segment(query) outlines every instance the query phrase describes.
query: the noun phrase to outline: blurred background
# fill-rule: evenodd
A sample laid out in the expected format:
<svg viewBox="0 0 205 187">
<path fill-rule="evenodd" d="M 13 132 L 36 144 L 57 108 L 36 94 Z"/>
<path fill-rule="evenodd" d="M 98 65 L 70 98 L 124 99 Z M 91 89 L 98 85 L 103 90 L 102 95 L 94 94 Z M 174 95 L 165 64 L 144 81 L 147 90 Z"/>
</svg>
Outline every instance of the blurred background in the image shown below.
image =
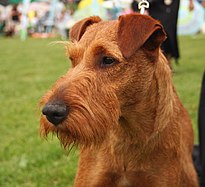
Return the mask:
<svg viewBox="0 0 205 187">
<path fill-rule="evenodd" d="M 92 15 L 98 15 L 104 19 L 108 20 L 115 19 L 120 15 L 127 14 L 132 12 L 131 6 L 132 0 L 61 0 L 42 0 L 38 1 L 32 0 L 0 0 L 0 135 L 0 187 L 41 187 L 54 186 L 63 187 L 73 186 L 73 182 L 77 168 L 78 150 L 74 149 L 69 153 L 61 147 L 58 139 L 54 136 L 50 135 L 47 140 L 40 137 L 39 132 L 39 121 L 41 113 L 38 104 L 40 99 L 44 94 L 59 77 L 67 72 L 70 66 L 70 62 L 65 55 L 65 49 L 63 45 L 58 44 L 52 45 L 56 41 L 64 41 L 69 40 L 69 30 L 76 21 L 85 17 Z M 180 5 L 177 28 L 180 51 L 180 55 L 179 64 L 173 63 L 173 80 L 180 98 L 190 114 L 195 134 L 195 144 L 198 144 L 198 117 L 199 99 L 203 74 L 205 67 L 205 30 L 204 1 L 194 1 L 194 7 L 193 11 L 188 11 L 188 0 L 181 0 Z"/>
<path fill-rule="evenodd" d="M 68 39 L 68 32 L 74 23 L 80 19 L 93 15 L 98 15 L 102 18 L 107 20 L 116 19 L 119 15 L 131 13 L 133 11 L 131 7 L 132 0 L 60 0 L 0 0 L 0 34 L 7 37 L 14 36 L 19 36 L 23 41 L 27 37 L 40 38 L 55 37 L 59 34 L 62 39 Z M 204 10 L 203 6 L 205 5 L 204 1 L 194 1 L 194 11 L 189 12 L 187 4 L 187 0 L 182 0 L 180 5 L 178 25 L 178 33 L 181 35 L 191 34 L 195 34 L 200 32 L 205 33 L 205 22 Z"/>
</svg>

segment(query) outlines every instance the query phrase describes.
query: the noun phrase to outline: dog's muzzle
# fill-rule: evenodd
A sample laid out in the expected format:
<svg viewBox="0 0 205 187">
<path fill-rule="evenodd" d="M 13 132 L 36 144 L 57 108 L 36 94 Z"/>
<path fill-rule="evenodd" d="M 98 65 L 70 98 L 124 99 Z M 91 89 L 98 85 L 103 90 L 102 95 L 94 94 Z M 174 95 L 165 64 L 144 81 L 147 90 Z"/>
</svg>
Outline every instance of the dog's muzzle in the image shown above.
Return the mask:
<svg viewBox="0 0 205 187">
<path fill-rule="evenodd" d="M 43 115 L 45 115 L 48 121 L 57 126 L 58 125 L 67 117 L 68 113 L 68 107 L 61 101 L 51 101 L 53 102 L 48 102 L 44 107 L 42 111 Z"/>
</svg>

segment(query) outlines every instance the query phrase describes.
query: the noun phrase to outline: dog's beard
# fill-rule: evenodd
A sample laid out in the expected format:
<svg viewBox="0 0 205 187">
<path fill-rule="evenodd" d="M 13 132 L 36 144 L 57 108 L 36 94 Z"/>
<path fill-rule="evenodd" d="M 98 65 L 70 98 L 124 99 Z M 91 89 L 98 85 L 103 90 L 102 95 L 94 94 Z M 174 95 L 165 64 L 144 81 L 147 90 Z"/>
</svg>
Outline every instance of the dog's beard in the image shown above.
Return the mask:
<svg viewBox="0 0 205 187">
<path fill-rule="evenodd" d="M 59 85 L 57 81 L 56 85 L 53 88 L 51 92 L 44 96 L 41 102 L 41 105 L 45 105 L 48 101 L 58 99 L 63 100 L 69 109 L 69 113 L 66 119 L 62 123 L 57 126 L 53 125 L 47 120 L 45 116 L 41 116 L 41 134 L 46 137 L 50 132 L 56 134 L 62 144 L 65 148 L 75 146 L 86 147 L 94 145 L 100 145 L 106 138 L 106 137 L 113 128 L 117 127 L 118 121 L 120 114 L 120 110 L 119 103 L 115 94 L 113 90 L 106 87 L 102 87 L 104 81 L 97 79 L 91 74 L 83 79 L 81 77 L 80 81 L 74 81 L 70 84 L 65 81 L 60 80 L 63 84 Z"/>
</svg>

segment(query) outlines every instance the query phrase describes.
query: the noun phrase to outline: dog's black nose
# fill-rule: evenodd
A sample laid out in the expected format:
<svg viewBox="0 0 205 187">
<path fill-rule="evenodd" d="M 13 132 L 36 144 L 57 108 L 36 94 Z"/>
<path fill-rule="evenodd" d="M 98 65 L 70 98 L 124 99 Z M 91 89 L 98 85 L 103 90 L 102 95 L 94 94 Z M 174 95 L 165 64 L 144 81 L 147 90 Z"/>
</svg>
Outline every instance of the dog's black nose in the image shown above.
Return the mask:
<svg viewBox="0 0 205 187">
<path fill-rule="evenodd" d="M 45 117 L 49 120 L 48 121 L 57 126 L 59 124 L 65 119 L 68 114 L 68 107 L 62 102 L 58 102 L 54 101 L 56 102 L 50 102 L 45 105 L 42 111 L 43 114 L 47 116 Z"/>
</svg>

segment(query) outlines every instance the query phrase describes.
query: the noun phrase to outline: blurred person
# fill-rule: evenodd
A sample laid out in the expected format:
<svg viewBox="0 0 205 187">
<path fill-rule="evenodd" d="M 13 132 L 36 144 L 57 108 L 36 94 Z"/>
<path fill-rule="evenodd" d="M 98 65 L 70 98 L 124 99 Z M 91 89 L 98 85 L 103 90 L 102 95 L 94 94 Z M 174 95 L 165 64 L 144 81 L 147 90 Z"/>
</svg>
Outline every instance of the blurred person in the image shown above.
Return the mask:
<svg viewBox="0 0 205 187">
<path fill-rule="evenodd" d="M 3 11 L 0 10 L 0 34 L 3 34 L 4 33 L 4 29 L 6 24 L 5 18 L 3 14 Z"/>
<path fill-rule="evenodd" d="M 20 18 L 21 14 L 18 10 L 18 5 L 16 4 L 14 5 L 13 6 L 11 12 L 11 18 L 14 28 L 14 33 L 18 32 L 17 31 L 17 27 L 19 26 L 20 22 Z"/>
<path fill-rule="evenodd" d="M 12 21 L 19 23 L 20 21 L 20 15 L 21 15 L 19 11 L 18 10 L 18 5 L 13 5 L 11 12 L 11 17 Z"/>
<path fill-rule="evenodd" d="M 28 29 L 28 33 L 31 34 L 35 33 L 37 26 L 38 20 L 39 20 L 37 11 L 34 11 L 32 10 L 28 12 L 28 22 L 29 22 L 28 26 L 29 24 Z"/>
<path fill-rule="evenodd" d="M 158 20 L 162 23 L 167 34 L 167 38 L 163 44 L 162 43 L 162 48 L 171 66 L 171 59 L 173 59 L 174 58 L 176 63 L 178 63 L 178 60 L 180 56 L 179 51 L 177 36 L 177 25 L 178 15 L 180 0 L 149 0 L 150 4 L 150 6 L 148 10 L 149 11 L 149 15 Z M 193 0 L 189 0 L 189 11 L 193 10 L 194 6 L 193 4 Z"/>
<path fill-rule="evenodd" d="M 21 14 L 18 10 L 18 5 L 16 4 L 14 5 L 13 5 L 10 13 L 8 18 L 6 22 L 5 32 L 6 36 L 12 36 L 17 33 L 17 28 L 20 24 L 20 18 Z"/>
<path fill-rule="evenodd" d="M 46 32 L 46 24 L 45 23 L 47 22 L 49 15 L 49 11 L 46 11 L 43 15 L 39 17 L 38 13 L 37 16 L 37 20 L 35 30 L 35 32 L 39 33 L 43 33 Z"/>
<path fill-rule="evenodd" d="M 68 31 L 70 27 L 74 24 L 74 21 L 71 20 L 73 20 L 69 12 L 70 11 L 64 10 L 61 13 L 61 14 L 57 21 L 56 26 L 60 34 L 62 39 L 64 40 L 68 38 Z M 71 26 L 68 25 L 71 24 Z"/>
</svg>

